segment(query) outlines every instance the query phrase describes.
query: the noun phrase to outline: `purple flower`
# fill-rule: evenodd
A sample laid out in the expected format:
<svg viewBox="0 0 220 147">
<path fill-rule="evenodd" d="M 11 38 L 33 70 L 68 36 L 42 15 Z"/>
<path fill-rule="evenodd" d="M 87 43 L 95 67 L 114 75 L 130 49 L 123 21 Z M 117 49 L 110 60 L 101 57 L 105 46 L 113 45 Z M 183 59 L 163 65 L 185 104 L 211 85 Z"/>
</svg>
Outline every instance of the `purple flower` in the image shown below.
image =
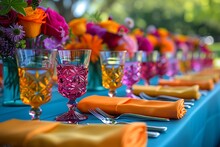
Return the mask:
<svg viewBox="0 0 220 147">
<path fill-rule="evenodd" d="M 6 30 L 7 29 L 1 26 L 0 27 L 0 38 L 1 40 L 4 36 L 5 37 Z"/>
<path fill-rule="evenodd" d="M 56 48 L 56 44 L 57 44 L 55 40 L 51 38 L 46 38 L 45 40 L 44 38 L 43 44 L 44 42 L 44 46 L 47 50 L 48 49 Z"/>
<path fill-rule="evenodd" d="M 61 46 L 55 39 L 51 38 L 46 38 L 45 40 L 44 38 L 43 44 L 46 49 L 59 49 Z"/>
<path fill-rule="evenodd" d="M 107 30 L 103 28 L 98 25 L 97 25 L 93 23 L 87 23 L 86 27 L 87 33 L 88 33 L 92 35 L 97 35 L 101 38 L 104 36 L 107 31 L 105 31 Z"/>
<path fill-rule="evenodd" d="M 15 53 L 15 49 L 16 45 L 15 42 L 13 42 L 4 38 L 1 38 L 0 41 L 0 55 L 3 57 L 12 56 L 13 57 Z"/>
<path fill-rule="evenodd" d="M 8 37 L 11 41 L 17 42 L 24 38 L 25 34 L 24 29 L 23 31 L 23 26 L 16 24 L 12 25 L 14 26 L 9 26 L 11 27 L 6 29 L 6 33 Z"/>
</svg>

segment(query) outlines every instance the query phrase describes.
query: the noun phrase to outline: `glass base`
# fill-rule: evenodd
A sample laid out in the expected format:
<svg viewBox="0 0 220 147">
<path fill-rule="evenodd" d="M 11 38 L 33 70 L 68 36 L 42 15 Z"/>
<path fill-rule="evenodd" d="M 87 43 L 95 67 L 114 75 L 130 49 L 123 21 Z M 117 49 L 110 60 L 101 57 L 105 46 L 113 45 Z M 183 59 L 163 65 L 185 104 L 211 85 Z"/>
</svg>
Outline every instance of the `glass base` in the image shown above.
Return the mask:
<svg viewBox="0 0 220 147">
<path fill-rule="evenodd" d="M 67 112 L 57 117 L 56 116 L 56 121 L 61 121 L 67 123 L 72 123 L 76 124 L 80 121 L 82 121 L 88 119 L 88 116 L 81 114 L 79 112 L 72 110 L 71 110 Z"/>
<path fill-rule="evenodd" d="M 20 100 L 11 100 L 9 101 L 3 101 L 3 106 L 30 106 L 25 104 Z"/>
</svg>

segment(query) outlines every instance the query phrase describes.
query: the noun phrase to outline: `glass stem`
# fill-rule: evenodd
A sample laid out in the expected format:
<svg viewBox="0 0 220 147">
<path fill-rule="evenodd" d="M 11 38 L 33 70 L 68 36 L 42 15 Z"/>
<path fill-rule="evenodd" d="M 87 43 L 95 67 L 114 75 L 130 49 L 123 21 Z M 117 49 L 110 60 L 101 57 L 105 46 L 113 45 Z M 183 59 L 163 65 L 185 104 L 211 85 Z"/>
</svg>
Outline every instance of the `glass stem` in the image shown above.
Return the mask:
<svg viewBox="0 0 220 147">
<path fill-rule="evenodd" d="M 110 97 L 114 97 L 116 94 L 116 90 L 114 89 L 110 89 L 108 93 L 108 94 Z"/>
<path fill-rule="evenodd" d="M 29 115 L 31 115 L 32 120 L 39 120 L 40 118 L 40 114 L 41 116 L 42 111 L 40 107 L 32 107 L 29 112 Z"/>
<path fill-rule="evenodd" d="M 132 91 L 132 87 L 128 86 L 126 89 L 126 93 L 127 97 L 128 97 L 132 98 L 133 96 L 131 95 L 133 95 Z"/>
<path fill-rule="evenodd" d="M 144 80 L 144 85 L 150 85 L 150 84 L 149 80 Z"/>
<path fill-rule="evenodd" d="M 76 99 L 69 99 L 68 104 L 67 102 L 67 106 L 69 110 L 69 113 L 71 111 L 75 111 L 77 104 L 75 100 Z"/>
</svg>

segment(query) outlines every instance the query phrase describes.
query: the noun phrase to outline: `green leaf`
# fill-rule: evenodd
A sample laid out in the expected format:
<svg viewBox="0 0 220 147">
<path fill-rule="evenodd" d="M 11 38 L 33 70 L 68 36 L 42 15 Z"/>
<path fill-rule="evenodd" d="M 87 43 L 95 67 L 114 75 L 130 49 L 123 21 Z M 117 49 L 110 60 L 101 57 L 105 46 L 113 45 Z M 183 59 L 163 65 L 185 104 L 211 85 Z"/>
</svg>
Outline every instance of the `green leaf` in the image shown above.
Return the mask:
<svg viewBox="0 0 220 147">
<path fill-rule="evenodd" d="M 1 0 L 0 3 L 0 15 L 4 15 L 8 13 L 11 9 L 13 9 L 17 12 L 22 14 L 25 15 L 25 13 L 24 8 L 27 7 L 27 3 L 23 0 Z"/>
<path fill-rule="evenodd" d="M 27 3 L 25 2 L 23 1 L 25 0 L 11 0 L 12 2 L 12 3 L 11 7 L 16 11 L 19 13 L 23 14 L 24 16 L 25 14 L 24 8 L 27 7 Z"/>
<path fill-rule="evenodd" d="M 4 5 L 0 3 L 1 7 L 0 11 L 0 15 L 5 15 L 6 14 L 10 11 L 11 7 L 10 5 Z"/>
</svg>

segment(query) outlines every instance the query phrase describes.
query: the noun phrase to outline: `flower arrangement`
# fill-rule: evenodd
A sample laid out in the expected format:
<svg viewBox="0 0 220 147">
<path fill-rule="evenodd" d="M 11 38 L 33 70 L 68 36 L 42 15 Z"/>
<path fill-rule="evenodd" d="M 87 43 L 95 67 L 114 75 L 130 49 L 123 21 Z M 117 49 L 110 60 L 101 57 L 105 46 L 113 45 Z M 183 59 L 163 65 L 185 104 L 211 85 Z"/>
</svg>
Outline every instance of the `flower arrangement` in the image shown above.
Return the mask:
<svg viewBox="0 0 220 147">
<path fill-rule="evenodd" d="M 176 49 L 175 43 L 174 42 L 171 37 L 171 34 L 167 29 L 163 28 L 151 28 L 153 29 L 149 29 L 149 31 L 147 35 L 147 37 L 153 45 L 154 49 L 159 51 L 162 54 L 164 54 L 168 52 L 171 53 L 175 53 Z"/>
<path fill-rule="evenodd" d="M 134 50 L 133 46 L 136 46 L 135 41 L 132 37 L 128 35 L 128 28 L 123 25 L 120 24 L 110 18 L 110 19 L 104 21 L 96 22 L 88 21 L 87 19 L 83 18 L 77 18 L 79 19 L 74 19 L 69 22 L 69 26 L 72 34 L 70 38 L 70 43 L 65 46 L 68 49 L 73 49 L 88 48 L 92 50 L 91 61 L 91 62 L 96 63 L 99 59 L 99 52 L 102 50 L 128 50 L 126 51 L 131 52 Z"/>
<path fill-rule="evenodd" d="M 58 49 L 63 47 L 68 38 L 69 34 L 69 30 L 68 25 L 63 17 L 58 13 L 50 8 L 44 8 L 39 6 L 41 0 L 1 0 L 0 3 L 0 54 L 2 58 L 9 57 L 13 57 L 16 48 L 47 48 L 45 49 L 57 48 Z"/>
<path fill-rule="evenodd" d="M 57 49 L 62 49 L 69 37 L 69 29 L 68 25 L 63 16 L 58 13 L 50 8 L 46 8 L 39 6 L 42 0 L 0 0 L 0 57 L 2 58 L 4 69 L 4 97 L 7 98 L 12 98 L 2 103 L 5 105 L 19 105 L 20 96 L 19 95 L 19 80 L 17 67 L 15 55 L 16 48 L 34 48 Z"/>
</svg>

